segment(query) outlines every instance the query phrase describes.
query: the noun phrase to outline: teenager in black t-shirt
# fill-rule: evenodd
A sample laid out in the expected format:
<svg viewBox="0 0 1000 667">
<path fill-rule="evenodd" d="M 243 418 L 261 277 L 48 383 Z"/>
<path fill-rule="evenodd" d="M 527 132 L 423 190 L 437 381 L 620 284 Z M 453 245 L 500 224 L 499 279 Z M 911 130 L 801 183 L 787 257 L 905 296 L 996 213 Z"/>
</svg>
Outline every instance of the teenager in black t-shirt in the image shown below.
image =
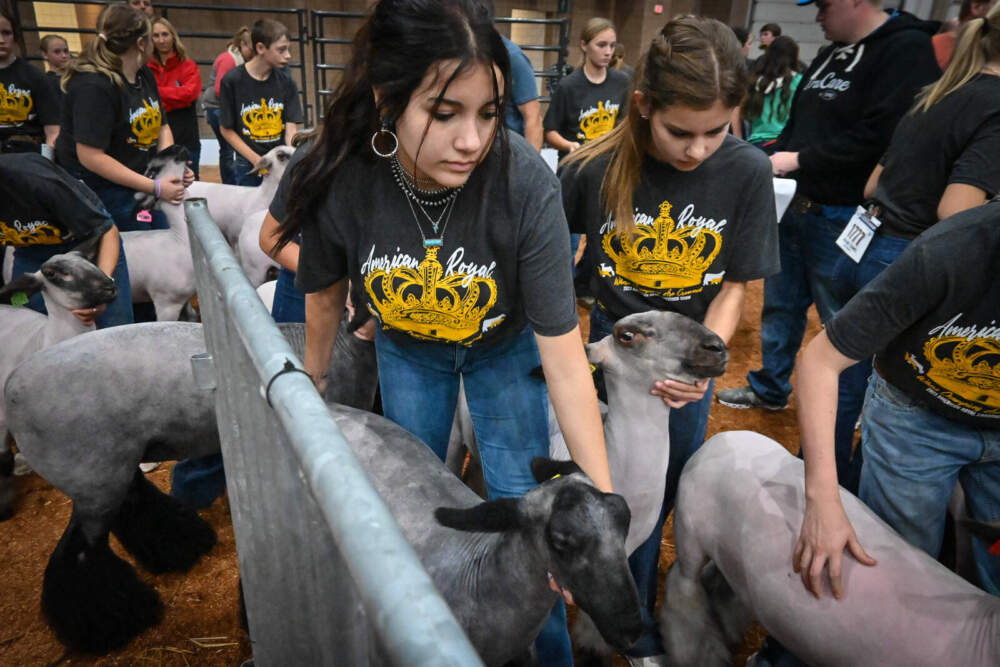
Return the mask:
<svg viewBox="0 0 1000 667">
<path fill-rule="evenodd" d="M 552 94 L 550 104 L 543 121 L 546 143 L 557 149 L 561 158 L 588 141 L 598 138 L 608 132 L 624 117 L 630 78 L 623 73 L 608 67 L 614 53 L 616 35 L 614 27 L 606 18 L 592 18 L 586 25 L 580 37 L 580 48 L 584 57 L 582 66 L 561 80 Z"/>
<path fill-rule="evenodd" d="M 420 438 L 444 459 L 462 377 L 475 427 L 490 497 L 519 496 L 536 485 L 529 474 L 530 457 L 549 451 L 545 385 L 529 375 L 541 360 L 553 404 L 571 453 L 600 489 L 610 491 L 610 478 L 596 399 L 580 339 L 570 276 L 569 241 L 556 178 L 522 137 L 507 132 L 502 124 L 509 70 L 508 50 L 477 0 L 381 0 L 374 7 L 356 42 L 347 76 L 327 111 L 322 132 L 285 176 L 269 212 L 282 226 L 281 241 L 287 244 L 301 234 L 296 285 L 307 293 L 305 367 L 321 388 L 350 285 L 356 310 L 373 315 L 384 414 Z M 556 614 L 543 628 L 536 644 L 543 665 L 571 665 L 573 660 L 564 621 Z"/>
<path fill-rule="evenodd" d="M 0 10 L 0 152 L 39 152 L 42 143 L 53 145 L 59 130 L 59 106 L 43 73 L 23 59 L 17 57 L 15 40 L 18 28 L 12 12 L 3 6 Z"/>
<path fill-rule="evenodd" d="M 927 90 L 911 112 L 900 120 L 887 151 L 871 174 L 864 193 L 879 206 L 880 236 L 909 241 L 938 221 L 966 209 L 981 205 L 1000 190 L 1000 77 L 1000 6 L 995 6 L 986 18 L 973 19 L 964 25 L 950 65 L 939 81 Z"/>
<path fill-rule="evenodd" d="M 594 264 L 590 278 L 597 300 L 590 317 L 590 342 L 596 342 L 611 334 L 616 319 L 649 310 L 673 311 L 698 320 L 728 343 L 741 318 L 746 283 L 778 272 L 778 233 L 769 160 L 761 151 L 727 134 L 731 115 L 740 104 L 747 86 L 745 58 L 730 27 L 711 19 L 685 17 L 668 22 L 653 41 L 637 76 L 633 100 L 619 130 L 580 148 L 564 161 L 561 173 L 563 200 L 571 232 L 585 233 Z M 665 484 L 659 520 L 646 541 L 638 547 L 629 560 L 644 605 L 643 618 L 646 632 L 628 652 L 635 659 L 664 654 L 653 614 L 663 522 L 673 506 L 681 468 L 704 442 L 714 384 L 706 379 L 695 386 L 665 379 L 650 389 L 672 408 L 668 422 L 670 446 L 669 467 L 662 471 Z M 671 57 L 685 46 L 685 58 Z"/>
<path fill-rule="evenodd" d="M 183 200 L 185 187 L 194 179 L 189 169 L 183 179 L 155 180 L 143 175 L 151 158 L 158 150 L 173 144 L 173 137 L 165 121 L 153 75 L 144 65 L 152 54 L 151 25 L 145 14 L 120 3 L 107 6 L 98 17 L 98 36 L 88 43 L 77 60 L 71 63 L 66 86 L 67 94 L 60 133 L 56 146 L 57 161 L 72 174 L 83 180 L 100 197 L 121 231 L 149 229 L 149 225 L 133 217 L 134 191 L 148 192 L 176 203 Z M 153 211 L 153 227 L 167 228 L 161 212 Z"/>
<path fill-rule="evenodd" d="M 236 182 L 240 185 L 259 185 L 262 179 L 257 173 L 250 173 L 264 153 L 282 144 L 290 145 L 299 124 L 303 123 L 303 113 L 296 84 L 284 68 L 291 59 L 287 29 L 282 23 L 265 18 L 255 22 L 251 29 L 251 37 L 256 53 L 250 61 L 228 72 L 222 80 L 220 88 L 220 129 L 224 137 L 236 152 L 235 165 Z"/>
<path fill-rule="evenodd" d="M 799 417 L 806 468 L 806 512 L 793 559 L 808 588 L 820 596 L 823 570 L 828 563 L 834 593 L 839 595 L 842 552 L 846 548 L 863 563 L 873 564 L 858 541 L 840 503 L 832 437 L 838 373 L 858 360 L 876 357 L 862 417 L 862 443 L 864 454 L 859 497 L 911 543 L 937 558 L 940 552 L 947 506 L 957 481 L 962 483 L 971 517 L 983 521 L 1000 521 L 1000 239 L 1000 201 L 995 200 L 942 221 L 918 237 L 895 262 L 853 298 L 805 349 L 799 365 Z M 981 587 L 1000 596 L 1000 560 L 978 543 L 973 549 Z"/>
<path fill-rule="evenodd" d="M 88 312 L 74 312 L 81 320 L 89 323 L 95 320 L 99 328 L 131 323 L 133 319 L 127 267 L 123 256 L 118 232 L 102 203 L 87 186 L 41 155 L 27 154 L 23 155 L 0 155 L 0 246 L 14 246 L 13 276 L 35 272 L 52 256 L 70 251 L 76 246 L 97 236 L 101 237 L 95 262 L 105 273 L 115 279 L 119 289 L 118 297 L 111 303 Z M 46 312 L 41 294 L 34 294 L 26 305 L 39 312 Z"/>
</svg>

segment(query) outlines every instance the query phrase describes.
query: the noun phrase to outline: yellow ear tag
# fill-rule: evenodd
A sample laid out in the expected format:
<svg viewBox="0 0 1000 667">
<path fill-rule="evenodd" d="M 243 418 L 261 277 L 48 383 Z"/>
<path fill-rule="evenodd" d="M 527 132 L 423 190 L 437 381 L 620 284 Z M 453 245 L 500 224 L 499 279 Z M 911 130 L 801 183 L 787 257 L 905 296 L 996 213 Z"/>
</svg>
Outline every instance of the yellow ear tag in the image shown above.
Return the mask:
<svg viewBox="0 0 1000 667">
<path fill-rule="evenodd" d="M 559 474 L 557 474 L 550 478 L 550 481 L 553 480 L 560 478 L 563 475 Z"/>
<path fill-rule="evenodd" d="M 269 169 L 265 168 L 263 168 L 258 170 L 258 175 L 262 177 L 267 175 L 269 173 Z"/>
</svg>

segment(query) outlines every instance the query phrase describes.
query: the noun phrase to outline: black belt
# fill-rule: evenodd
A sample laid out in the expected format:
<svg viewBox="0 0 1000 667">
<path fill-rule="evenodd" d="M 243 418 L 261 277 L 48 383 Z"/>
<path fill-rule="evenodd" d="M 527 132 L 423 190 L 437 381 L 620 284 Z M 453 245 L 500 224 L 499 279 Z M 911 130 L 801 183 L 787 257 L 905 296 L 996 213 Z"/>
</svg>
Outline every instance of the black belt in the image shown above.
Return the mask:
<svg viewBox="0 0 1000 667">
<path fill-rule="evenodd" d="M 790 206 L 792 209 L 801 214 L 811 214 L 822 215 L 823 204 L 814 201 L 800 194 L 795 194 L 792 199 Z"/>
</svg>

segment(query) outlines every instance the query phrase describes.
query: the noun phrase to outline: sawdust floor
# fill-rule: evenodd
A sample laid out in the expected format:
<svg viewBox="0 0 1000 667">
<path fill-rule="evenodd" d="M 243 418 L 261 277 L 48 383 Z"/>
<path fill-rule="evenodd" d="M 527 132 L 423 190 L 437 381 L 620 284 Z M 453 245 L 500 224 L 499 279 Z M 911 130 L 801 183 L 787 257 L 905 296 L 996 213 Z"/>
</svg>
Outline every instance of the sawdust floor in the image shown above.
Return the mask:
<svg viewBox="0 0 1000 667">
<path fill-rule="evenodd" d="M 31 475 L 17 479 L 19 504 L 16 517 L 0 524 L 0 665 L 167 665 L 238 665 L 252 655 L 249 638 L 241 628 L 237 613 L 237 591 L 238 569 L 228 502 L 223 498 L 201 514 L 218 532 L 219 543 L 189 573 L 152 575 L 139 569 L 140 575 L 157 590 L 165 605 L 164 621 L 137 638 L 124 649 L 99 658 L 68 653 L 43 622 L 39 608 L 42 577 L 49 556 L 69 520 L 71 501 L 41 478 Z M 795 450 L 798 442 L 794 395 L 789 409 L 775 413 L 756 410 L 734 410 L 715 403 L 709 421 L 708 436 L 724 430 L 745 429 L 763 433 Z M 760 282 L 750 286 L 744 319 L 731 344 L 732 356 L 727 374 L 716 382 L 717 389 L 743 385 L 745 373 L 760 364 L 759 331 L 762 286 Z M 758 627 L 747 631 L 744 649 L 733 665 L 742 665 L 744 659 L 758 647 L 764 636 Z M 669 523 L 663 537 L 661 574 L 674 559 L 672 527 Z M 170 463 L 147 475 L 161 490 L 168 491 Z M 817 319 L 812 313 L 807 341 L 818 329 Z M 205 167 L 204 180 L 218 180 L 217 171 Z M 111 538 L 115 551 L 129 562 L 135 562 Z M 581 320 L 586 327 L 586 311 L 581 311 Z M 615 664 L 627 667 L 624 659 Z"/>
</svg>

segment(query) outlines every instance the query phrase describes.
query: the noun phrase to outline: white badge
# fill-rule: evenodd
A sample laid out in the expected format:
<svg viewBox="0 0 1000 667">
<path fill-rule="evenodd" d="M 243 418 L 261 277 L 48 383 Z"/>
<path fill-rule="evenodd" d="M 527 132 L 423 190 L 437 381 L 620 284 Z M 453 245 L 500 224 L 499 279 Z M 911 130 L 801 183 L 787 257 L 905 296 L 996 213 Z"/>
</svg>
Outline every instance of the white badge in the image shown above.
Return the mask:
<svg viewBox="0 0 1000 667">
<path fill-rule="evenodd" d="M 837 245 L 855 262 L 859 263 L 881 223 L 870 211 L 859 205 L 854 214 L 836 241 Z"/>
</svg>

